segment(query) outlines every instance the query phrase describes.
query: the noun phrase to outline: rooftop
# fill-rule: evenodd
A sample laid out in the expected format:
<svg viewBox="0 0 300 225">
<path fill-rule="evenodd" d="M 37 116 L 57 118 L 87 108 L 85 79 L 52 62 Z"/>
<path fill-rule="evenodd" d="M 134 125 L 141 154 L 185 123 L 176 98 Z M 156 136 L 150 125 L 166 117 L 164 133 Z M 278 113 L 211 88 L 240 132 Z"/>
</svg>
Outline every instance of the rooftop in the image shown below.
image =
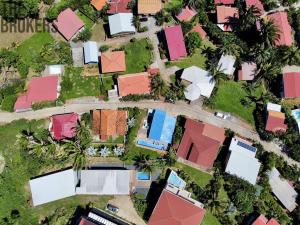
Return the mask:
<svg viewBox="0 0 300 225">
<path fill-rule="evenodd" d="M 155 14 L 161 10 L 162 8 L 162 1 L 160 0 L 138 0 L 138 14 Z"/>
<path fill-rule="evenodd" d="M 216 0 L 214 1 L 215 5 L 221 4 L 224 5 L 233 5 L 235 2 L 235 0 Z"/>
<path fill-rule="evenodd" d="M 176 17 L 179 21 L 183 21 L 187 22 L 191 21 L 192 18 L 196 15 L 197 15 L 197 11 L 192 8 L 191 8 L 188 6 L 186 6 L 186 7 L 181 10 L 181 11 Z"/>
<path fill-rule="evenodd" d="M 284 92 L 284 97 L 287 98 L 300 98 L 300 72 L 287 72 L 283 74 Z"/>
<path fill-rule="evenodd" d="M 69 8 L 67 8 L 59 14 L 57 18 L 53 23 L 54 27 L 63 35 L 66 40 L 70 40 L 84 25 L 84 22 L 77 16 L 75 12 L 74 12 Z"/>
<path fill-rule="evenodd" d="M 233 74 L 235 70 L 235 69 L 234 65 L 236 60 L 234 56 L 229 55 L 225 55 L 223 54 L 220 59 L 218 63 L 218 67 L 219 71 L 227 75 L 233 75 Z"/>
<path fill-rule="evenodd" d="M 261 1 L 259 0 L 246 0 L 246 6 L 249 8 L 252 6 L 256 7 L 259 11 L 259 13 L 260 15 L 264 13 L 265 11 L 264 12 L 264 7 Z"/>
<path fill-rule="evenodd" d="M 125 56 L 125 52 L 123 51 L 115 51 L 111 52 L 105 52 L 101 54 L 101 65 L 102 73 L 103 73 L 122 72 L 126 70 Z"/>
<path fill-rule="evenodd" d="M 109 2 L 106 0 L 91 0 L 91 4 L 93 5 L 95 9 L 99 11 L 103 9 L 102 8 Z"/>
<path fill-rule="evenodd" d="M 167 43 L 169 54 L 170 60 L 177 60 L 183 57 L 186 57 L 187 55 L 184 38 L 183 35 L 181 27 L 181 25 L 174 25 L 176 26 L 166 27 L 164 31 Z"/>
<path fill-rule="evenodd" d="M 270 110 L 269 112 L 268 110 L 268 116 L 266 124 L 266 130 L 272 132 L 277 132 L 279 131 L 284 132 L 287 130 L 287 126 L 285 123 L 285 115 L 284 113 Z"/>
<path fill-rule="evenodd" d="M 150 94 L 151 92 L 151 80 L 148 73 L 147 72 L 143 72 L 141 73 L 131 74 L 119 76 L 117 80 L 118 82 L 118 86 L 119 96 L 122 97 L 132 94 Z"/>
<path fill-rule="evenodd" d="M 110 6 L 108 11 L 106 12 L 109 14 L 126 13 L 131 13 L 131 9 L 128 8 L 128 3 L 132 0 L 112 0 L 110 1 L 109 2 L 109 6 Z"/>
<path fill-rule="evenodd" d="M 206 38 L 207 34 L 206 33 L 200 24 L 198 24 L 194 26 L 190 32 L 194 32 L 198 33 L 202 40 Z"/>
<path fill-rule="evenodd" d="M 238 8 L 234 7 L 225 6 L 221 5 L 216 7 L 217 15 L 217 22 L 220 24 L 228 23 L 232 23 L 236 22 L 236 21 L 239 17 L 239 13 Z"/>
<path fill-rule="evenodd" d="M 89 63 L 98 63 L 99 61 L 99 53 L 97 45 L 97 43 L 93 41 L 88 41 L 83 44 L 84 52 L 84 60 L 86 64 Z"/>
<path fill-rule="evenodd" d="M 257 69 L 257 67 L 256 63 L 252 62 L 243 62 L 241 66 L 241 70 L 238 71 L 238 79 L 241 80 L 245 80 L 249 81 L 253 80 Z"/>
<path fill-rule="evenodd" d="M 78 114 L 74 113 L 67 113 L 69 114 L 54 115 L 51 117 L 52 123 L 51 131 L 53 132 L 54 139 L 56 140 L 60 140 L 66 138 L 72 138 L 76 135 L 76 131 L 77 123 L 79 118 Z"/>
<path fill-rule="evenodd" d="M 132 22 L 133 18 L 133 14 L 131 13 L 119 13 L 117 14 L 116 14 L 108 16 L 109 26 L 110 30 L 110 34 L 113 36 L 118 34 L 127 33 L 132 33 L 136 32 L 135 27 Z"/>
<path fill-rule="evenodd" d="M 261 215 L 251 224 L 254 225 L 281 225 L 273 218 L 269 220 L 263 215 Z"/>
</svg>

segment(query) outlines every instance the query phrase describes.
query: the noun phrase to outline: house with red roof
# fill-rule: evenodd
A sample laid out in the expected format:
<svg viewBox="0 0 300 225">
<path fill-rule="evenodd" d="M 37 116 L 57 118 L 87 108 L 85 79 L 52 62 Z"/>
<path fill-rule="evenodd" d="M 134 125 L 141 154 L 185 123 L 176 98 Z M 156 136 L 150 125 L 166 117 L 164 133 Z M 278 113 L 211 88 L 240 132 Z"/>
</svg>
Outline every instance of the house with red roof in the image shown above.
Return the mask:
<svg viewBox="0 0 300 225">
<path fill-rule="evenodd" d="M 148 225 L 197 225 L 201 224 L 205 214 L 205 210 L 203 204 L 191 198 L 191 193 L 184 190 L 179 189 L 171 185 L 167 185 L 165 189 L 163 190 L 155 207 L 149 220 Z"/>
<path fill-rule="evenodd" d="M 187 53 L 184 39 L 182 30 L 181 25 L 174 25 L 176 26 L 167 27 L 164 31 L 167 45 L 169 54 L 169 57 L 171 61 L 178 60 L 181 58 L 186 57 L 187 55 Z"/>
<path fill-rule="evenodd" d="M 224 31 L 232 31 L 232 28 L 235 23 L 237 23 L 237 21 L 239 18 L 239 12 L 238 8 L 234 7 L 226 6 L 222 5 L 216 7 L 217 17 L 217 21 L 219 29 L 220 28 Z"/>
<path fill-rule="evenodd" d="M 288 16 L 287 12 L 281 11 L 283 12 L 276 12 L 271 14 L 267 16 L 268 19 L 273 22 L 276 27 L 278 28 L 279 32 L 279 37 L 275 42 L 276 46 L 280 46 L 283 45 L 287 46 L 291 46 L 294 42 L 292 35 L 292 29 L 290 25 L 288 20 Z"/>
<path fill-rule="evenodd" d="M 265 12 L 264 7 L 261 1 L 259 0 L 247 0 L 245 1 L 246 3 L 246 7 L 249 8 L 252 6 L 256 7 L 259 11 L 259 15 L 261 15 Z"/>
<path fill-rule="evenodd" d="M 103 73 L 122 72 L 126 70 L 125 51 L 114 51 L 110 52 L 105 52 L 101 54 L 101 72 Z"/>
<path fill-rule="evenodd" d="M 284 96 L 284 98 L 300 98 L 300 72 L 287 72 L 283 74 Z"/>
<path fill-rule="evenodd" d="M 180 13 L 176 16 L 177 19 L 182 22 L 182 21 L 187 22 L 191 21 L 194 16 L 197 15 L 197 14 L 196 10 L 188 6 L 186 6 L 186 7 L 182 9 Z"/>
<path fill-rule="evenodd" d="M 190 32 L 194 32 L 198 33 L 202 40 L 206 38 L 207 36 L 207 34 L 204 30 L 200 24 L 198 24 L 194 26 Z"/>
<path fill-rule="evenodd" d="M 84 26 L 84 22 L 77 16 L 75 12 L 74 12 L 69 8 L 67 8 L 58 15 L 57 19 L 53 22 L 53 26 L 57 29 L 62 36 L 68 41 L 75 37 L 81 30 Z"/>
<path fill-rule="evenodd" d="M 254 225 L 281 225 L 273 218 L 269 220 L 263 215 L 261 215 L 251 224 Z"/>
<path fill-rule="evenodd" d="M 277 132 L 284 132 L 287 130 L 287 126 L 285 123 L 285 114 L 281 112 L 281 105 L 276 104 L 272 103 L 268 103 L 267 108 L 268 115 L 267 118 L 265 130 L 276 133 Z"/>
<path fill-rule="evenodd" d="M 59 93 L 60 88 L 59 83 L 59 77 L 57 76 L 48 76 L 44 77 L 36 77 L 32 78 L 28 85 L 27 92 L 19 96 L 14 106 L 14 111 L 19 112 L 30 110 L 32 109 L 32 105 L 36 103 L 40 103 L 44 102 L 53 101 L 57 100 Z"/>
<path fill-rule="evenodd" d="M 215 5 L 234 5 L 235 1 L 236 0 L 216 0 L 214 1 Z"/>
<path fill-rule="evenodd" d="M 107 12 L 109 14 L 126 13 L 131 13 L 132 11 L 129 7 L 128 9 L 128 4 L 132 1 L 130 0 L 112 0 L 110 1 L 109 2 L 109 8 Z"/>
<path fill-rule="evenodd" d="M 131 74 L 119 76 L 117 80 L 118 84 L 118 88 L 119 96 L 122 97 L 132 94 L 132 95 L 143 94 L 150 94 L 151 92 L 151 80 L 149 76 L 148 72 L 140 72 L 142 73 Z"/>
<path fill-rule="evenodd" d="M 212 168 L 215 160 L 219 152 L 219 149 L 223 143 L 225 139 L 225 131 L 223 128 L 217 127 L 213 125 L 189 119 L 187 119 L 185 123 L 185 130 L 178 149 L 177 152 L 177 156 L 180 161 L 186 162 L 191 165 L 205 170 L 208 170 Z"/>
<path fill-rule="evenodd" d="M 52 137 L 56 140 L 59 141 L 66 138 L 71 138 L 75 137 L 76 133 L 76 129 L 79 118 L 79 115 L 76 113 L 70 113 L 66 114 L 54 115 L 50 118 L 50 126 L 49 126 Z"/>
</svg>

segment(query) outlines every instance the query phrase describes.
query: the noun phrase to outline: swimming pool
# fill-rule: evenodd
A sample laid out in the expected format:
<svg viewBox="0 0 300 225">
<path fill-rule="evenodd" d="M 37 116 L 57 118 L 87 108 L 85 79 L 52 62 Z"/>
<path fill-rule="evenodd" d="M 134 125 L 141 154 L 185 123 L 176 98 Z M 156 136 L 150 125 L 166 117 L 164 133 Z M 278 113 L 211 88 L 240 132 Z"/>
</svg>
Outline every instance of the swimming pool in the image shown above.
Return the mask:
<svg viewBox="0 0 300 225">
<path fill-rule="evenodd" d="M 147 147 L 153 148 L 159 150 L 166 150 L 166 146 L 162 144 L 158 143 L 154 142 L 156 141 L 146 140 L 139 140 L 138 139 L 137 144 Z"/>
<path fill-rule="evenodd" d="M 150 172 L 145 172 L 141 171 L 136 173 L 136 178 L 139 180 L 146 180 L 144 181 L 148 180 L 147 181 L 151 179 L 151 175 Z"/>
<path fill-rule="evenodd" d="M 186 185 L 186 182 L 181 179 L 177 174 L 177 173 L 172 170 L 168 178 L 167 183 L 170 184 L 171 184 L 176 187 L 182 189 L 184 189 Z"/>
<path fill-rule="evenodd" d="M 298 131 L 300 134 L 300 109 L 294 109 L 296 110 L 292 110 L 292 115 L 297 122 L 298 126 Z"/>
</svg>

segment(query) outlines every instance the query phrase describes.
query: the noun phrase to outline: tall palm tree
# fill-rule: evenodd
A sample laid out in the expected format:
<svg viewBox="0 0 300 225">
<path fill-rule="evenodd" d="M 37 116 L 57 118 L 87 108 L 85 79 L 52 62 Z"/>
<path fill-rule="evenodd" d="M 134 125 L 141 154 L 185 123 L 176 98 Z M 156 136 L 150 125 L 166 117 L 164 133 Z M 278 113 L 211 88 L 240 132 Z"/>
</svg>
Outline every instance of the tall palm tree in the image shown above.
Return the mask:
<svg viewBox="0 0 300 225">
<path fill-rule="evenodd" d="M 293 46 L 281 46 L 280 50 L 279 48 L 278 56 L 281 61 L 283 64 L 284 65 L 299 65 L 300 63 L 300 49 L 295 45 L 291 45 Z"/>
<path fill-rule="evenodd" d="M 134 166 L 139 170 L 147 172 L 152 172 L 154 169 L 156 161 L 152 159 L 151 159 L 150 155 L 141 153 L 139 153 L 139 154 L 135 156 L 133 160 L 134 162 Z"/>
<path fill-rule="evenodd" d="M 275 79 L 280 72 L 280 67 L 276 64 L 268 63 L 267 63 L 260 65 L 260 67 L 258 69 L 256 74 L 255 75 L 254 82 L 259 84 L 262 83 L 267 89 L 270 85 L 269 84 Z"/>
<path fill-rule="evenodd" d="M 260 36 L 262 44 L 268 47 L 274 46 L 276 42 L 279 38 L 279 30 L 277 26 L 271 21 L 264 21 L 260 29 Z"/>
<path fill-rule="evenodd" d="M 76 128 L 76 138 L 75 136 L 76 141 L 80 142 L 80 144 L 83 148 L 87 148 L 90 147 L 92 141 L 92 137 L 90 131 L 87 127 L 84 121 L 80 121 L 78 124 L 78 126 Z"/>
<path fill-rule="evenodd" d="M 79 170 L 86 167 L 87 165 L 87 153 L 86 149 L 81 146 L 79 141 L 78 140 L 76 141 L 65 140 L 65 142 L 64 146 L 66 150 L 71 157 L 73 157 L 73 168 L 78 171 Z"/>
<path fill-rule="evenodd" d="M 240 19 L 240 24 L 239 29 L 242 31 L 249 31 L 255 24 L 258 18 L 258 16 L 260 12 L 258 8 L 254 6 L 250 6 L 252 7 L 246 8 L 246 9 L 242 14 L 241 12 Z"/>
<path fill-rule="evenodd" d="M 141 24 L 140 20 L 138 16 L 134 16 L 132 19 L 132 25 L 136 27 L 137 31 L 139 31 L 141 26 Z"/>
<path fill-rule="evenodd" d="M 185 4 L 192 8 L 197 9 L 198 9 L 202 6 L 200 5 L 203 5 L 203 1 L 201 0 L 185 0 L 186 3 Z"/>
<path fill-rule="evenodd" d="M 229 79 L 227 75 L 225 75 L 221 70 L 220 72 L 220 67 L 219 67 L 217 62 L 209 62 L 208 65 L 208 70 L 209 70 L 212 77 L 211 82 L 213 82 L 213 80 L 216 84 L 217 85 L 223 80 L 227 80 Z"/>
<path fill-rule="evenodd" d="M 156 98 L 157 98 L 162 95 L 164 95 L 166 90 L 166 86 L 164 82 L 159 75 L 157 75 L 153 77 L 151 81 L 152 93 Z"/>
</svg>

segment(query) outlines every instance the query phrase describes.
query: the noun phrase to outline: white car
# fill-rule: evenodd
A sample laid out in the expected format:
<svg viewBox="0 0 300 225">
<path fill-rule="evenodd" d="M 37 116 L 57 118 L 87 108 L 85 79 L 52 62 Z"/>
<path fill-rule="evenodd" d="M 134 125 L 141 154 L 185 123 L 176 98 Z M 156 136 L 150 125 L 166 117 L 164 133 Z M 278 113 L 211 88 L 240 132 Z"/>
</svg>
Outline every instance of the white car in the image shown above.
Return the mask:
<svg viewBox="0 0 300 225">
<path fill-rule="evenodd" d="M 217 116 L 218 117 L 226 120 L 231 118 L 231 115 L 230 114 L 226 114 L 222 112 L 215 112 L 215 116 Z"/>
</svg>

